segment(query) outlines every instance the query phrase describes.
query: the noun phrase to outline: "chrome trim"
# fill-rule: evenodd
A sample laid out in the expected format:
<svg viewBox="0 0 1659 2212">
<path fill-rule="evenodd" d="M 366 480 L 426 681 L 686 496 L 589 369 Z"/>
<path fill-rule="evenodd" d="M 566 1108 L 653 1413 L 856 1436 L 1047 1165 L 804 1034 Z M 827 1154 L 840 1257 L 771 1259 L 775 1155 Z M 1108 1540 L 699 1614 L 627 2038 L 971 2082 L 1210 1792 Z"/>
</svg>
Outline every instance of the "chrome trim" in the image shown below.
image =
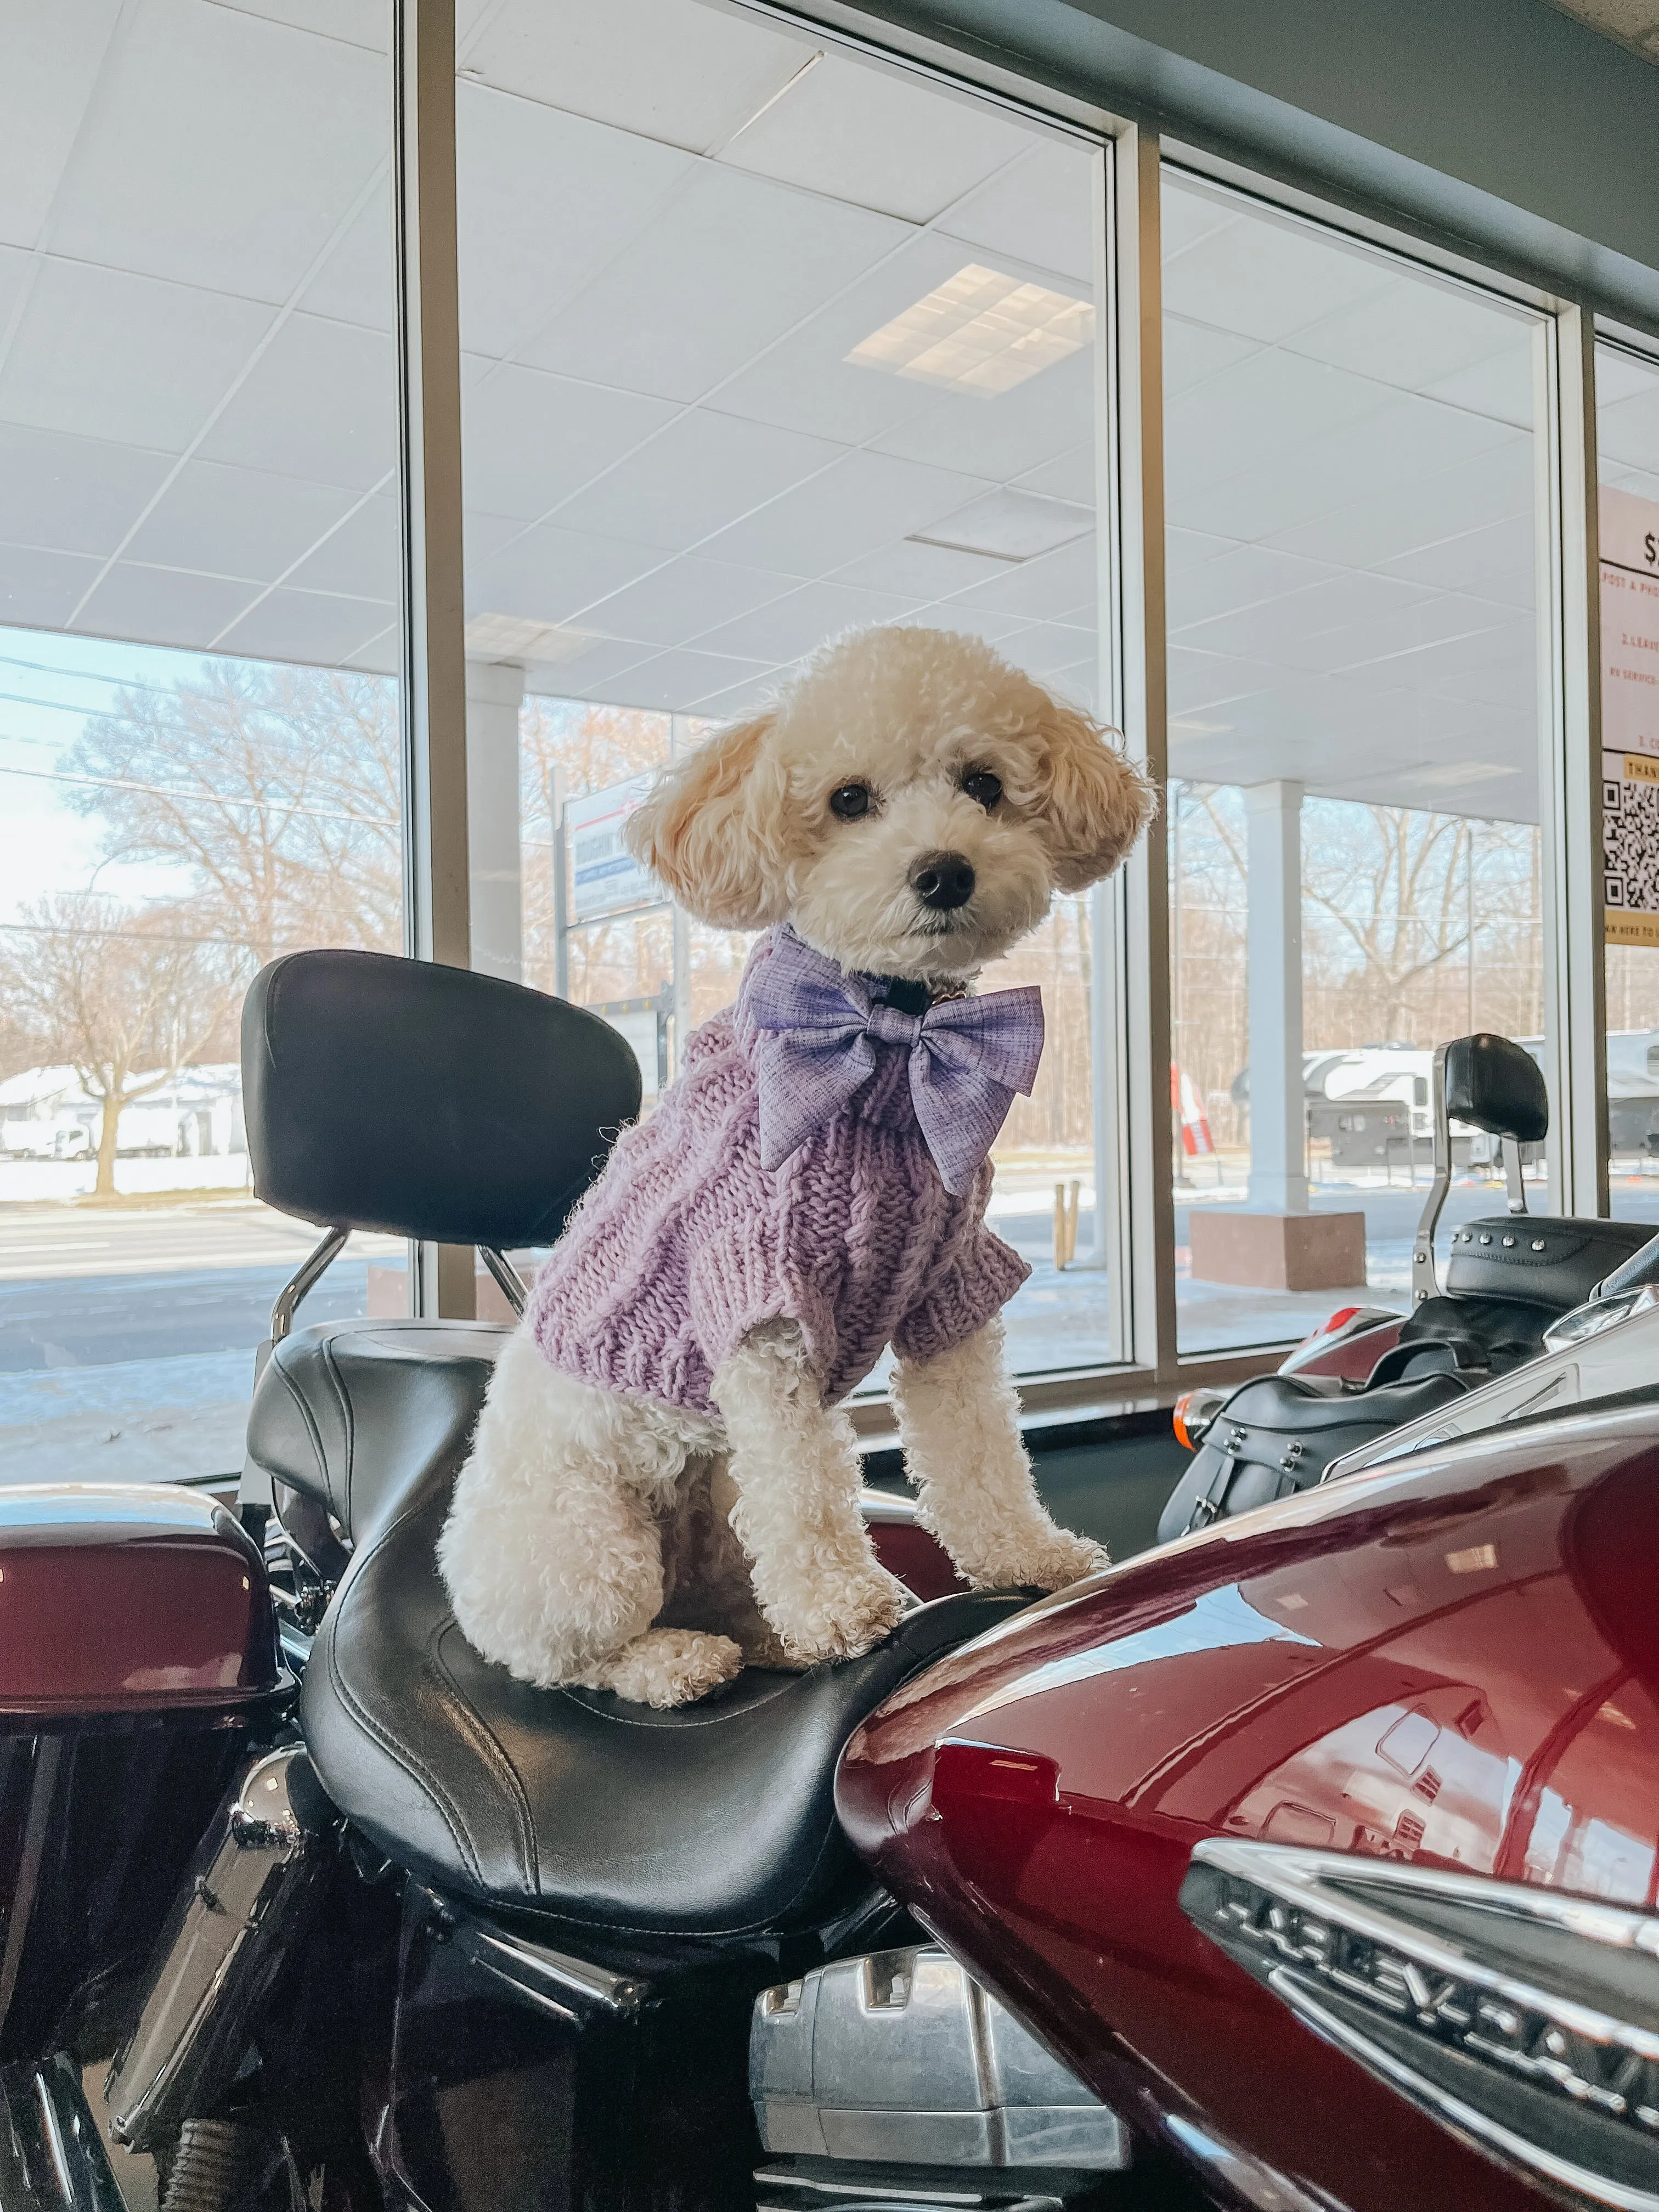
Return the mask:
<svg viewBox="0 0 1659 2212">
<path fill-rule="evenodd" d="M 1413 1239 L 1412 1273 L 1412 1302 L 1414 1306 L 1438 1295 L 1434 1255 L 1434 1236 L 1449 1188 L 1452 1169 L 1452 1152 L 1446 1097 L 1445 1062 L 1448 1048 L 1444 1042 L 1435 1048 L 1431 1066 L 1432 1135 L 1435 1171 Z"/>
<path fill-rule="evenodd" d="M 191 2112 L 204 2110 L 228 2086 L 246 2053 L 250 2025 L 275 1956 L 305 1939 L 310 1904 L 319 1893 L 328 1814 L 303 1750 L 296 1747 L 263 1755 L 245 1766 L 232 1787 L 185 1883 L 149 1965 L 136 2026 L 112 2063 L 104 2089 L 110 2133 L 118 2143 L 141 2150 Z"/>
<path fill-rule="evenodd" d="M 459 1926 L 453 1938 L 463 1954 L 494 1977 L 512 1985 L 526 2000 L 567 2018 L 574 2017 L 569 2005 L 551 1991 L 587 2001 L 618 2015 L 637 2011 L 652 1996 L 651 1984 L 639 1977 L 618 1974 L 568 1954 L 470 1920 Z"/>
<path fill-rule="evenodd" d="M 43 2061 L 10 2063 L 0 2070 L 0 2204 L 25 2212 L 125 2212 L 125 2202 L 84 2093 L 81 2075 L 69 2053 L 61 2053 Z"/>
<path fill-rule="evenodd" d="M 882 2163 L 1001 2171 L 1024 2167 L 1096 2172 L 1119 2171 L 1129 2162 L 1127 2139 L 1118 2118 L 943 1949 L 924 1946 L 841 1960 L 761 1993 L 750 2020 L 750 2089 L 763 2147 L 769 2154 Z"/>
<path fill-rule="evenodd" d="M 1577 1345 L 1628 1321 L 1637 1314 L 1659 1304 L 1659 1285 L 1649 1284 L 1607 1297 L 1597 1297 L 1555 1320 L 1545 1331 L 1542 1340 L 1547 1352 L 1559 1351 Z"/>
<path fill-rule="evenodd" d="M 1282 2000 L 1303 2023 L 1447 2128 L 1523 2176 L 1620 2212 L 1659 2212 L 1659 1916 L 1523 1885 L 1443 1873 L 1386 1860 L 1213 1838 L 1197 1846 L 1180 1900 L 1194 1924 Z"/>
<path fill-rule="evenodd" d="M 527 1300 L 529 1289 L 501 1250 L 480 1244 L 477 1249 L 485 1266 L 502 1292 L 515 1316 L 522 1317 Z"/>
<path fill-rule="evenodd" d="M 346 1227 L 330 1228 L 280 1292 L 271 1309 L 270 1334 L 271 1344 L 283 1340 L 289 1334 L 295 1310 L 343 1248 L 351 1232 Z"/>
</svg>

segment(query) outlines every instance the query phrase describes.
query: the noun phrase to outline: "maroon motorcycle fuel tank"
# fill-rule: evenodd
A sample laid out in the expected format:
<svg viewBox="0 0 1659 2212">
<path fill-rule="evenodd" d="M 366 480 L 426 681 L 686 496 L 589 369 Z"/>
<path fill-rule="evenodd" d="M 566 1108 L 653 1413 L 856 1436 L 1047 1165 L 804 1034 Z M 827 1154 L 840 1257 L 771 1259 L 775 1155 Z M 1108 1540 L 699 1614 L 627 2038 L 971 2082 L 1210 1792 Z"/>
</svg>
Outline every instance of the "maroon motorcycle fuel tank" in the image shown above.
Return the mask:
<svg viewBox="0 0 1659 2212">
<path fill-rule="evenodd" d="M 262 1555 L 230 1512 L 206 1494 L 173 1486 L 61 1485 L 0 1490 L 0 1907 L 6 1933 L 0 1971 L 0 2060 L 40 2057 L 74 2037 L 91 2053 L 99 2045 L 100 2007 L 144 1961 L 181 1875 L 253 1730 L 272 1719 L 287 1692 Z"/>
<path fill-rule="evenodd" d="M 842 1822 L 883 1880 L 1104 2096 L 1206 2168 L 1224 2199 L 1372 2212 L 1431 2206 L 1479 2212 L 1539 2204 L 1540 2182 L 1610 2204 L 1659 2203 L 1659 1446 L 1651 1406 L 1515 1427 L 1316 1489 L 1144 1556 L 1023 1613 L 898 1692 L 852 1739 L 837 1779 Z"/>
</svg>

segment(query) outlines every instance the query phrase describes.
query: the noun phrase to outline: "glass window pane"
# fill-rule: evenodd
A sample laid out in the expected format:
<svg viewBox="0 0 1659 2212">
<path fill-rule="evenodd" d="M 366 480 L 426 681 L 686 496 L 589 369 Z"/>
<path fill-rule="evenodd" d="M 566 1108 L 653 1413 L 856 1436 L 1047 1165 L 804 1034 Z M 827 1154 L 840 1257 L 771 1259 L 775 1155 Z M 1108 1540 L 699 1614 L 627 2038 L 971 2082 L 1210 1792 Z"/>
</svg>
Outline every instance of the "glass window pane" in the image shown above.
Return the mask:
<svg viewBox="0 0 1659 2212">
<path fill-rule="evenodd" d="M 33 149 L 0 183 L 0 267 L 10 319 L 0 362 L 0 1465 L 8 1479 L 173 1479 L 236 1473 L 253 1361 L 276 1293 L 317 1235 L 251 1200 L 237 1063 L 239 1000 L 256 967 L 276 953 L 318 943 L 401 947 L 395 389 L 387 172 L 387 58 L 374 11 L 355 10 L 349 40 L 261 12 L 185 0 L 90 14 L 33 0 L 9 18 L 8 68 L 0 74 L 0 143 Z M 390 1241 L 359 1238 L 311 1298 L 307 1317 L 363 1311 Z"/>
<path fill-rule="evenodd" d="M 1407 1304 L 1412 1237 L 1431 1170 L 1429 1074 L 1434 1045 L 1480 1026 L 1542 1045 L 1533 374 L 1536 319 L 1491 298 L 1171 171 L 1164 191 L 1171 789 L 1172 1109 L 1181 1351 L 1188 1353 L 1294 1339 L 1344 1303 Z M 1486 1140 L 1459 1133 L 1445 1226 L 1500 1203 Z M 1534 1206 L 1546 1203 L 1541 1159 L 1531 1167 Z"/>
<path fill-rule="evenodd" d="M 475 958 L 611 1011 L 653 1071 L 659 1019 L 671 1062 L 687 1028 L 731 1001 L 748 949 L 744 939 L 675 917 L 628 878 L 614 838 L 629 781 L 757 702 L 821 641 L 857 624 L 915 623 L 973 633 L 1082 704 L 1098 696 L 1093 244 L 1104 173 L 1102 151 L 844 53 L 789 27 L 675 0 L 598 9 L 574 50 L 557 14 L 510 5 L 460 40 L 458 111 L 472 805 L 508 726 L 491 702 L 514 694 L 521 823 L 498 808 L 474 820 Z M 1105 1282 L 1094 1261 L 1086 921 L 1073 901 L 985 982 L 1042 981 L 1050 1038 L 1038 1097 L 1015 1108 L 1000 1145 L 994 1220 L 1037 1268 L 1012 1314 L 1019 1359 L 1032 1369 L 1098 1360 L 1105 1349 Z M 556 805 L 568 808 L 567 949 L 560 955 L 553 871 Z M 1077 1264 L 1054 1266 L 1054 1192 L 1078 1189 Z M 523 885 L 488 931 L 476 926 L 482 882 L 519 870 Z"/>
<path fill-rule="evenodd" d="M 1604 814 L 1608 1122 L 1612 1212 L 1617 1218 L 1659 1221 L 1659 364 L 1606 344 L 1596 354 L 1601 518 Z"/>
</svg>

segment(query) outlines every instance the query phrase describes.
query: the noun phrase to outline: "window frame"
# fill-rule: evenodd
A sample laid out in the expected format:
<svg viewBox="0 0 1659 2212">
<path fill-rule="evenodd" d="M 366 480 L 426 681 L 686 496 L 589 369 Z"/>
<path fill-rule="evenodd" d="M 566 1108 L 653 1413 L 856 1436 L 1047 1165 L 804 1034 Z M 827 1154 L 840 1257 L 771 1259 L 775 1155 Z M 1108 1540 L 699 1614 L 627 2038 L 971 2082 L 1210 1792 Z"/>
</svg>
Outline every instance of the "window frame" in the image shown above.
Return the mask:
<svg viewBox="0 0 1659 2212">
<path fill-rule="evenodd" d="M 1048 88 L 994 62 L 830 0 L 795 8 L 770 0 L 725 0 L 732 10 L 789 23 L 882 68 L 924 79 L 1101 149 L 1094 275 L 1108 342 L 1096 349 L 1101 653 L 1111 718 L 1161 793 L 1168 782 L 1160 192 L 1164 165 L 1539 314 L 1535 423 L 1539 482 L 1546 993 L 1553 1040 L 1552 1190 L 1560 1210 L 1606 1210 L 1607 1152 L 1600 855 L 1600 657 L 1594 349 L 1598 334 L 1647 353 L 1652 343 L 1499 265 L 1354 207 L 1336 179 L 1285 182 Z M 455 0 L 391 0 L 402 505 L 409 951 L 465 966 L 470 958 L 454 110 Z M 1156 829 L 1118 874 L 1091 894 L 1094 1120 L 1109 1323 L 1101 1359 L 1082 1369 L 1020 1378 L 1027 1413 L 1143 1409 L 1197 1382 L 1228 1382 L 1276 1366 L 1285 1346 L 1180 1357 L 1176 1326 L 1173 1167 L 1168 1127 L 1170 996 L 1167 852 Z M 472 1256 L 428 1247 L 413 1273 L 416 1314 L 471 1316 Z M 884 1433 L 890 1417 L 878 1401 L 854 1412 L 866 1433 Z"/>
</svg>

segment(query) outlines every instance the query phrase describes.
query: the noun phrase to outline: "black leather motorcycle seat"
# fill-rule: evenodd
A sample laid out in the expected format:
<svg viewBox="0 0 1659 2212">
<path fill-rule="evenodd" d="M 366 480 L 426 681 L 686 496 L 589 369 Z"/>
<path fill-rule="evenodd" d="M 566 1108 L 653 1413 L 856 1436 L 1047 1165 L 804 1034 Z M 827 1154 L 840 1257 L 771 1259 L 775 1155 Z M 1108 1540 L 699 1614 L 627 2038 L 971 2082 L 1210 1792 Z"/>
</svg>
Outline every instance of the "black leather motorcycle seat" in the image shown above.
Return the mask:
<svg viewBox="0 0 1659 2212">
<path fill-rule="evenodd" d="M 1026 1594 L 979 1593 L 942 1598 L 908 1614 L 883 1644 L 860 1659 L 798 1674 L 754 1668 L 695 1705 L 663 1713 L 596 1691 L 534 1689 L 478 1656 L 459 1632 L 434 1554 L 453 1487 L 453 1468 L 436 1464 L 355 1555 L 318 1635 L 305 1675 L 300 1716 L 312 1761 L 335 1803 L 390 1859 L 452 1893 L 624 1936 L 654 1935 L 744 1942 L 827 1923 L 868 1884 L 835 1817 L 831 1786 L 840 1752 L 859 1723 L 907 1677 L 1030 1601 Z"/>
<path fill-rule="evenodd" d="M 276 1343 L 255 1388 L 247 1428 L 247 1455 L 276 1484 L 299 1492 L 325 1509 L 353 1543 L 362 1540 L 425 1474 L 443 1469 L 453 1478 L 465 1456 L 499 1351 L 511 1333 L 504 1327 L 457 1322 L 391 1319 L 337 1322 L 308 1327 Z"/>
<path fill-rule="evenodd" d="M 1462 1223 L 1452 1232 L 1447 1261 L 1444 1288 L 1455 1300 L 1490 1297 L 1526 1302 L 1562 1313 L 1588 1300 L 1601 1280 L 1651 1238 L 1653 1224 L 1580 1218 L 1506 1214 Z"/>
</svg>

